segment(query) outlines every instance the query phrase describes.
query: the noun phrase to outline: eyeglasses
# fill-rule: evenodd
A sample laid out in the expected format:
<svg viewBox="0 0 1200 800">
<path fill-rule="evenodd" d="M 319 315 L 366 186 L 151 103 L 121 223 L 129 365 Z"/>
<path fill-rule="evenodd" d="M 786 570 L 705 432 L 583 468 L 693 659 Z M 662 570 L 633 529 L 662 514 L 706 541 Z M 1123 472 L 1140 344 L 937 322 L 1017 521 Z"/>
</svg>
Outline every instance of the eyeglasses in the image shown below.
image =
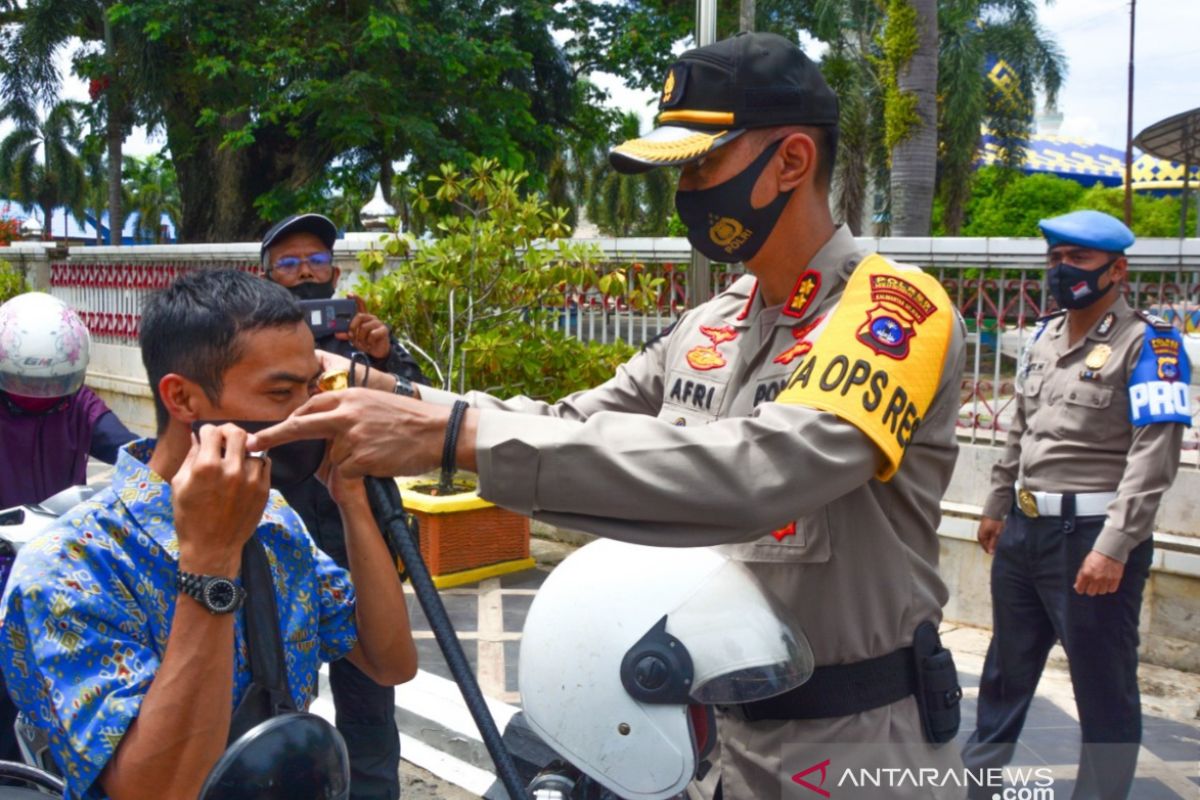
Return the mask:
<svg viewBox="0 0 1200 800">
<path fill-rule="evenodd" d="M 272 269 L 285 273 L 295 273 L 302 264 L 307 264 L 314 274 L 331 273 L 333 258 L 331 252 L 318 252 L 303 257 L 289 256 L 281 257 L 272 265 Z"/>
</svg>

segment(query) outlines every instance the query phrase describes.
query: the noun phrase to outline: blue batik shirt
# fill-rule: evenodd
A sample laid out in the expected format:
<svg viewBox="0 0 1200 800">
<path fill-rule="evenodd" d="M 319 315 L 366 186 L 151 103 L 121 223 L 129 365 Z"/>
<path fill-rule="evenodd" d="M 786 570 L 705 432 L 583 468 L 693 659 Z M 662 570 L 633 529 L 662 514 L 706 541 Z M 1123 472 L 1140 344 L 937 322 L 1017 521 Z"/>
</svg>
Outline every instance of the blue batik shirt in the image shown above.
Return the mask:
<svg viewBox="0 0 1200 800">
<path fill-rule="evenodd" d="M 177 598 L 178 544 L 174 528 L 170 485 L 146 466 L 155 443 L 144 440 L 127 445 L 119 455 L 112 486 L 74 509 L 19 553 L 3 601 L 0 665 L 14 702 L 34 723 L 48 732 L 53 755 L 66 779 L 69 798 L 104 798 L 97 779 L 136 716 L 164 655 Z M 349 575 L 314 545 L 300 519 L 276 492 L 272 492 L 255 533 L 263 543 L 274 580 L 291 696 L 298 708 L 305 708 L 313 697 L 320 663 L 341 659 L 357 643 L 353 588 Z M 250 684 L 243 611 L 235 617 L 235 661 L 231 703 L 234 708 Z"/>
</svg>

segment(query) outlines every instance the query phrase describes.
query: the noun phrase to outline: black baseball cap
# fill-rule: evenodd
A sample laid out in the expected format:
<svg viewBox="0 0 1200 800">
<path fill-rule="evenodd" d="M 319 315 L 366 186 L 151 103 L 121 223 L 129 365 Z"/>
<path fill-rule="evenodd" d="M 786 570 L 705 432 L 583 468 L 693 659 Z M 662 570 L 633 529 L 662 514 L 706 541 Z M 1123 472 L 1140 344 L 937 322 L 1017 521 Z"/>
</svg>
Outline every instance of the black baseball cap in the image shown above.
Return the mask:
<svg viewBox="0 0 1200 800">
<path fill-rule="evenodd" d="M 332 250 L 338 237 L 338 230 L 336 226 L 329 218 L 317 213 L 306 213 L 288 217 L 272 226 L 263 237 L 261 242 L 260 255 L 264 268 L 267 264 L 268 249 L 285 236 L 299 232 L 306 232 L 317 236 L 329 250 Z"/>
<path fill-rule="evenodd" d="M 788 125 L 830 126 L 838 123 L 838 100 L 815 65 L 796 44 L 781 36 L 768 33 L 745 33 L 685 52 L 668 70 L 659 105 L 658 126 L 645 136 L 622 143 L 609 151 L 610 164 L 621 173 L 640 173 L 659 166 L 681 165 L 699 158 L 750 129 Z"/>
</svg>

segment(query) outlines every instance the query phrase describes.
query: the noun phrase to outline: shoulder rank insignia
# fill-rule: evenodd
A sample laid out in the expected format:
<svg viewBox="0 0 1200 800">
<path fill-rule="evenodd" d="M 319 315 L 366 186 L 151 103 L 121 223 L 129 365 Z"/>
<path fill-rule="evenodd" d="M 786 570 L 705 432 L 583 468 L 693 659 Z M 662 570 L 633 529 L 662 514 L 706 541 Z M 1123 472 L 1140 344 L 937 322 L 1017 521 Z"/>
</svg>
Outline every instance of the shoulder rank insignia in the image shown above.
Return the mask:
<svg viewBox="0 0 1200 800">
<path fill-rule="evenodd" d="M 1100 370 L 1106 364 L 1113 352 L 1111 347 L 1106 344 L 1098 344 L 1089 352 L 1085 360 L 1085 366 L 1091 370 Z"/>
<path fill-rule="evenodd" d="M 821 284 L 821 274 L 813 270 L 806 270 L 799 278 L 790 297 L 782 309 L 782 314 L 796 318 L 803 318 L 817 295 Z"/>
<path fill-rule="evenodd" d="M 1100 336 L 1107 336 L 1114 326 L 1116 319 L 1116 314 L 1110 310 L 1104 316 L 1096 329 L 1096 334 Z"/>
<path fill-rule="evenodd" d="M 1173 324 L 1161 317 L 1151 313 L 1139 309 L 1136 313 L 1146 322 L 1153 326 L 1156 330 L 1164 332 L 1174 330 Z"/>
</svg>

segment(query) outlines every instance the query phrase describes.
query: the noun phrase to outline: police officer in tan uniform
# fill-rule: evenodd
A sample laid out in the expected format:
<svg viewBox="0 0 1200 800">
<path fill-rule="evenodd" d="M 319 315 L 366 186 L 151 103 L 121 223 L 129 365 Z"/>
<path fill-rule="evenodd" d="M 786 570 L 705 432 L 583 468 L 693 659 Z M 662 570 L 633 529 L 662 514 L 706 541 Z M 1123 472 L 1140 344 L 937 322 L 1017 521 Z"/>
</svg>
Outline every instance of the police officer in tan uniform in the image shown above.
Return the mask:
<svg viewBox="0 0 1200 800">
<path fill-rule="evenodd" d="M 1118 289 L 1128 270 L 1124 250 L 1134 243 L 1134 234 L 1114 217 L 1095 211 L 1078 211 L 1039 223 L 1049 247 L 1047 284 L 1062 311 L 1042 319 L 1018 365 L 1016 414 L 1003 457 L 997 463 L 977 537 L 985 550 L 995 556 L 992 569 L 994 630 L 981 681 L 976 729 L 962 755 L 967 766 L 978 769 L 1001 766 L 1009 762 L 1051 646 L 1059 640 L 1067 653 L 1084 742 L 1074 798 L 1126 798 L 1132 782 L 1142 732 L 1137 673 L 1138 618 L 1152 556 L 1151 534 L 1160 499 L 1175 477 L 1184 427 L 1190 423 L 1187 391 L 1190 369 L 1180 336 L 1170 324 L 1131 309 Z"/>
<path fill-rule="evenodd" d="M 955 425 L 964 355 L 962 324 L 938 281 L 920 271 L 859 250 L 849 230 L 833 224 L 828 198 L 837 137 L 838 102 L 813 63 L 793 44 L 773 34 L 747 34 L 684 53 L 665 79 L 657 130 L 614 148 L 611 163 L 623 172 L 680 166 L 677 206 L 693 244 L 714 260 L 745 263 L 749 273 L 710 302 L 686 312 L 603 385 L 551 404 L 470 393 L 462 397 L 420 386 L 420 401 L 354 389 L 313 398 L 301 414 L 259 437 L 257 447 L 295 438 L 332 436 L 332 455 L 347 474 L 420 474 L 440 464 L 444 451 L 478 473 L 480 494 L 497 504 L 557 525 L 639 543 L 676 546 L 720 545 L 751 568 L 791 611 L 811 641 L 818 669 L 810 683 L 780 698 L 721 711 L 721 786 L 725 798 L 763 800 L 808 790 L 790 780 L 830 751 L 803 752 L 803 743 L 891 742 L 906 745 L 893 766 L 961 766 L 954 748 L 932 746 L 957 730 L 958 687 L 951 659 L 935 636 L 948 591 L 937 573 L 939 504 L 956 459 Z M 963 792 L 910 785 L 887 796 L 938 797 Z M 809 785 L 835 786 L 834 773 L 807 773 Z M 918 679 L 928 690 L 929 703 L 918 704 Z"/>
</svg>

